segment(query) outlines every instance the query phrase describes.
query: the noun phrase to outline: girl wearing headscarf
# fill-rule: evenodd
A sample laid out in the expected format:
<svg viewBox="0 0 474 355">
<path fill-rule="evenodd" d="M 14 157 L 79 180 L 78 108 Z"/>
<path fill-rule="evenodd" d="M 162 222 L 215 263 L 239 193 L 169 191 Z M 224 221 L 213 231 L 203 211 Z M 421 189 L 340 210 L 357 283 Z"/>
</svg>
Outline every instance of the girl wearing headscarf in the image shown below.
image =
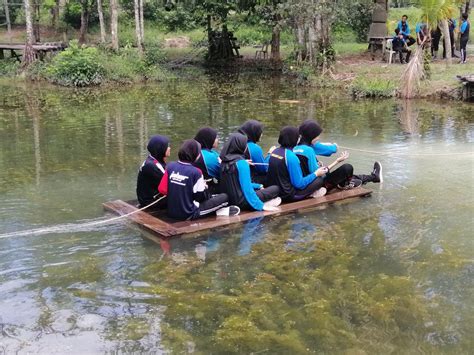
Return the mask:
<svg viewBox="0 0 474 355">
<path fill-rule="evenodd" d="M 207 190 L 207 186 L 202 173 L 200 169 L 192 165 L 201 155 L 200 143 L 193 139 L 185 141 L 180 148 L 178 154 L 179 161 L 168 164 L 164 175 L 159 186 L 159 192 L 164 195 L 168 196 L 168 215 L 172 218 L 180 220 L 193 220 L 207 215 L 217 211 L 218 214 L 237 215 L 241 210 L 234 206 L 231 208 L 223 208 L 228 205 L 228 196 L 225 194 L 219 194 L 212 197 Z"/>
<path fill-rule="evenodd" d="M 252 178 L 258 182 L 262 182 L 265 180 L 265 176 L 268 170 L 268 163 L 270 156 L 268 153 L 265 157 L 262 148 L 257 144 L 260 140 L 263 132 L 263 125 L 259 121 L 255 120 L 248 120 L 239 128 L 238 132 L 248 137 L 248 141 L 247 145 L 249 150 L 246 153 L 246 157 L 252 161 L 256 165 L 251 165 Z"/>
<path fill-rule="evenodd" d="M 138 174 L 136 191 L 138 200 L 140 207 L 144 207 L 154 202 L 158 196 L 158 187 L 165 172 L 167 158 L 170 154 L 169 140 L 166 136 L 156 135 L 151 137 L 147 146 L 149 154 L 148 156 L 141 166 Z M 166 199 L 162 199 L 156 204 L 151 207 L 166 208 Z"/>
<path fill-rule="evenodd" d="M 317 155 L 323 155 L 330 156 L 331 149 L 337 150 L 337 144 L 327 144 L 319 142 L 319 137 L 323 130 L 315 120 L 308 119 L 302 123 L 299 127 L 300 140 L 299 145 L 292 150 L 298 157 L 300 161 L 303 173 L 305 176 L 315 172 L 319 168 L 324 165 L 317 160 Z M 377 183 L 382 181 L 382 167 L 379 162 L 375 162 L 372 173 L 368 175 L 353 175 L 353 166 L 350 164 L 344 164 L 335 170 L 327 173 L 324 177 L 325 182 L 325 186 L 328 190 L 335 187 L 346 190 L 354 188 L 366 183 L 371 182 Z M 343 162 L 349 155 L 345 151 L 341 156 L 337 158 L 336 163 Z"/>
<path fill-rule="evenodd" d="M 302 200 L 307 197 L 319 197 L 324 195 L 326 191 L 322 177 L 326 173 L 326 168 L 320 168 L 311 174 L 304 176 L 301 168 L 299 159 L 292 150 L 297 145 L 299 138 L 299 132 L 296 127 L 286 126 L 280 131 L 279 140 L 280 147 L 276 148 L 271 154 L 266 185 L 277 185 L 280 189 L 280 196 L 283 200 L 289 202 Z"/>
<path fill-rule="evenodd" d="M 252 183 L 249 163 L 245 158 L 245 153 L 248 148 L 246 135 L 238 133 L 232 133 L 223 148 L 220 156 L 221 160 L 221 190 L 226 192 L 229 197 L 229 203 L 239 206 L 242 209 L 250 209 L 259 211 L 266 210 L 275 210 L 277 206 L 281 203 L 281 199 L 277 197 L 279 193 L 279 186 L 270 186 L 266 188 L 255 191 L 255 188 L 262 188 L 259 184 Z"/>
<path fill-rule="evenodd" d="M 203 173 L 204 179 L 208 182 L 208 186 L 211 193 L 219 193 L 218 185 L 220 174 L 220 162 L 219 153 L 215 150 L 218 146 L 217 131 L 210 127 L 204 127 L 199 130 L 194 138 L 201 146 L 201 155 L 193 165 L 200 169 Z"/>
</svg>

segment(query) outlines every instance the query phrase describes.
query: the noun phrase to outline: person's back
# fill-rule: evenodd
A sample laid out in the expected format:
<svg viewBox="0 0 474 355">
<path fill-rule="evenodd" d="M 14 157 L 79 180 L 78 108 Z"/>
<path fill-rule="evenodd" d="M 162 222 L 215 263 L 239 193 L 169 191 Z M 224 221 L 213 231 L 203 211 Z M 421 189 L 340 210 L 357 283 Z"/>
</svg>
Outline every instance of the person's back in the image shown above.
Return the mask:
<svg viewBox="0 0 474 355">
<path fill-rule="evenodd" d="M 136 189 L 137 197 L 140 206 L 147 206 L 155 200 L 155 197 L 158 193 L 158 187 L 160 183 L 165 171 L 164 167 L 154 158 L 152 156 L 148 156 L 140 168 L 137 179 L 137 185 Z"/>
<path fill-rule="evenodd" d="M 162 190 L 162 184 L 160 184 L 160 192 L 169 196 L 168 201 L 168 215 L 172 218 L 180 220 L 194 219 L 199 216 L 199 204 L 194 202 L 194 197 L 196 193 L 205 191 L 205 182 L 202 174 L 200 170 L 191 164 L 178 161 L 168 164 L 164 177 L 167 181 L 168 185 L 167 190 Z"/>
<path fill-rule="evenodd" d="M 287 166 L 287 152 L 292 153 L 291 151 L 283 147 L 277 147 L 270 155 L 269 164 L 267 177 L 265 186 L 277 185 L 280 189 L 280 197 L 284 200 L 291 198 L 295 193 L 295 189 L 291 182 L 291 180 Z"/>
<path fill-rule="evenodd" d="M 165 172 L 166 164 L 165 160 L 170 154 L 168 138 L 160 135 L 154 135 L 150 140 L 147 146 L 149 153 L 149 155 L 143 163 L 138 172 L 136 191 L 138 202 L 141 207 L 147 206 L 155 201 L 159 192 L 158 191 L 158 187 Z M 166 207 L 166 200 L 161 200 L 156 207 Z"/>
<path fill-rule="evenodd" d="M 201 157 L 201 146 L 195 139 L 190 139 L 183 142 L 178 152 L 179 161 L 168 164 L 167 168 L 159 187 L 159 192 L 164 195 L 168 195 L 168 215 L 172 218 L 180 220 L 193 220 L 207 215 L 214 212 L 221 213 L 227 215 L 237 215 L 241 210 L 234 206 L 230 206 L 226 209 L 222 208 L 228 205 L 228 195 L 224 194 L 211 195 L 208 189 L 201 170 L 192 165 Z"/>
</svg>

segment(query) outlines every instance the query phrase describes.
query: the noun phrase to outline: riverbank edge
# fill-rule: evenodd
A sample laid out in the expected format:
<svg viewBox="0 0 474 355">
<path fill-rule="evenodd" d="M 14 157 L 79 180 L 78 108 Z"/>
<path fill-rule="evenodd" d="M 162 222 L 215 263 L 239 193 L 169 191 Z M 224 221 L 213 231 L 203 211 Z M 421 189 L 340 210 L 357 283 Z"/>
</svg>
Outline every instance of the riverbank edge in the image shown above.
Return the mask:
<svg viewBox="0 0 474 355">
<path fill-rule="evenodd" d="M 324 74 L 315 74 L 310 66 L 296 66 L 283 61 L 275 62 L 267 60 L 255 60 L 247 58 L 239 59 L 233 62 L 208 64 L 203 58 L 195 58 L 182 64 L 176 64 L 176 60 L 158 64 L 154 69 L 160 71 L 161 75 L 151 78 L 138 74 L 119 80 L 107 78 L 95 88 L 112 88 L 120 86 L 147 83 L 157 83 L 178 80 L 195 80 L 214 71 L 221 74 L 242 73 L 265 76 L 270 75 L 281 75 L 292 81 L 297 85 L 326 90 L 335 90 L 354 99 L 385 99 L 398 97 L 398 88 L 400 84 L 400 78 L 405 66 L 398 64 L 389 65 L 379 61 L 373 61 L 368 58 L 367 52 L 339 57 L 333 67 Z M 453 58 L 452 65 L 447 65 L 445 61 L 436 62 L 431 65 L 432 79 L 422 81 L 415 99 L 440 99 L 458 101 L 462 100 L 462 84 L 456 79 L 456 75 L 474 73 L 474 64 L 470 63 L 463 65 L 456 64 Z M 22 71 L 18 64 L 13 64 L 11 69 L 0 71 L 0 78 L 4 79 L 31 82 L 47 82 L 51 84 L 62 86 L 49 80 L 42 73 L 44 65 L 40 63 Z"/>
</svg>

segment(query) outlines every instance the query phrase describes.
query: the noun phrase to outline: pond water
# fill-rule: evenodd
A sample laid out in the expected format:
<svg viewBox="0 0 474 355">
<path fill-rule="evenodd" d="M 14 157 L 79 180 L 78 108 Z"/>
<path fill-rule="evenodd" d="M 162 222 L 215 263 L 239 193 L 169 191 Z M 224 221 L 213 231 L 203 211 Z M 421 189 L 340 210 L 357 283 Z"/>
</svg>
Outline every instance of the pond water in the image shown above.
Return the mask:
<svg viewBox="0 0 474 355">
<path fill-rule="evenodd" d="M 0 352 L 63 353 L 130 352 L 233 353 L 470 353 L 473 349 L 474 317 L 474 191 L 474 105 L 446 102 L 351 101 L 337 92 L 300 88 L 280 78 L 254 78 L 238 74 L 221 77 L 204 77 L 155 85 L 76 91 L 62 88 L 1 82 L 0 92 Z M 171 138 L 173 159 L 182 140 L 192 137 L 199 127 L 209 125 L 218 128 L 221 141 L 250 117 L 263 121 L 266 127 L 262 144 L 266 149 L 275 143 L 280 127 L 314 117 L 324 126 L 323 140 L 354 149 L 349 160 L 361 174 L 370 171 L 376 158 L 383 164 L 385 183 L 367 186 L 374 191 L 371 197 L 332 205 L 299 214 L 252 221 L 233 228 L 154 244 L 142 238 L 142 231 L 126 223 L 83 229 L 74 224 L 104 218 L 102 201 L 133 198 L 137 169 L 146 155 L 147 137 L 158 132 Z M 61 231 L 19 235 L 13 232 L 61 225 Z"/>
</svg>

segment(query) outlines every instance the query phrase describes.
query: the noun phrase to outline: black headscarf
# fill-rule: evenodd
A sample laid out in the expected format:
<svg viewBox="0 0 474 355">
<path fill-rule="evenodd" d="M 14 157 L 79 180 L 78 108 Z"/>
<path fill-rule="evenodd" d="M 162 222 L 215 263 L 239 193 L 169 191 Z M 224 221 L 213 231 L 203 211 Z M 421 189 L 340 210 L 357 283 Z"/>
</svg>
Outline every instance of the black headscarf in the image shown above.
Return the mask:
<svg viewBox="0 0 474 355">
<path fill-rule="evenodd" d="M 263 124 L 256 120 L 248 120 L 239 128 L 238 132 L 239 132 L 247 136 L 249 142 L 257 143 L 259 141 L 263 131 Z"/>
<path fill-rule="evenodd" d="M 223 163 L 230 163 L 242 159 L 244 159 L 244 155 L 247 148 L 247 142 L 248 140 L 246 136 L 240 133 L 234 133 L 230 135 L 230 136 L 227 142 L 225 143 L 220 155 L 220 157 Z"/>
<path fill-rule="evenodd" d="M 282 147 L 290 149 L 294 148 L 298 143 L 299 135 L 298 128 L 291 126 L 285 126 L 280 132 L 278 142 Z"/>
<path fill-rule="evenodd" d="M 323 130 L 322 129 L 318 123 L 315 120 L 309 119 L 303 122 L 299 127 L 299 133 L 301 136 L 301 140 L 300 144 L 311 145 L 312 140 L 321 134 Z"/>
<path fill-rule="evenodd" d="M 212 149 L 215 141 L 217 137 L 217 131 L 214 129 L 210 127 L 204 127 L 199 130 L 194 138 L 195 140 L 201 144 L 201 148 L 204 149 Z"/>
<path fill-rule="evenodd" d="M 194 163 L 199 156 L 201 152 L 201 147 L 199 143 L 195 140 L 194 139 L 191 139 L 184 141 L 180 148 L 178 152 L 178 157 L 180 161 L 188 163 Z"/>
<path fill-rule="evenodd" d="M 147 146 L 147 149 L 152 157 L 153 157 L 161 163 L 164 163 L 164 160 L 166 152 L 169 146 L 169 140 L 167 137 L 160 135 L 155 135 L 151 137 Z"/>
</svg>

